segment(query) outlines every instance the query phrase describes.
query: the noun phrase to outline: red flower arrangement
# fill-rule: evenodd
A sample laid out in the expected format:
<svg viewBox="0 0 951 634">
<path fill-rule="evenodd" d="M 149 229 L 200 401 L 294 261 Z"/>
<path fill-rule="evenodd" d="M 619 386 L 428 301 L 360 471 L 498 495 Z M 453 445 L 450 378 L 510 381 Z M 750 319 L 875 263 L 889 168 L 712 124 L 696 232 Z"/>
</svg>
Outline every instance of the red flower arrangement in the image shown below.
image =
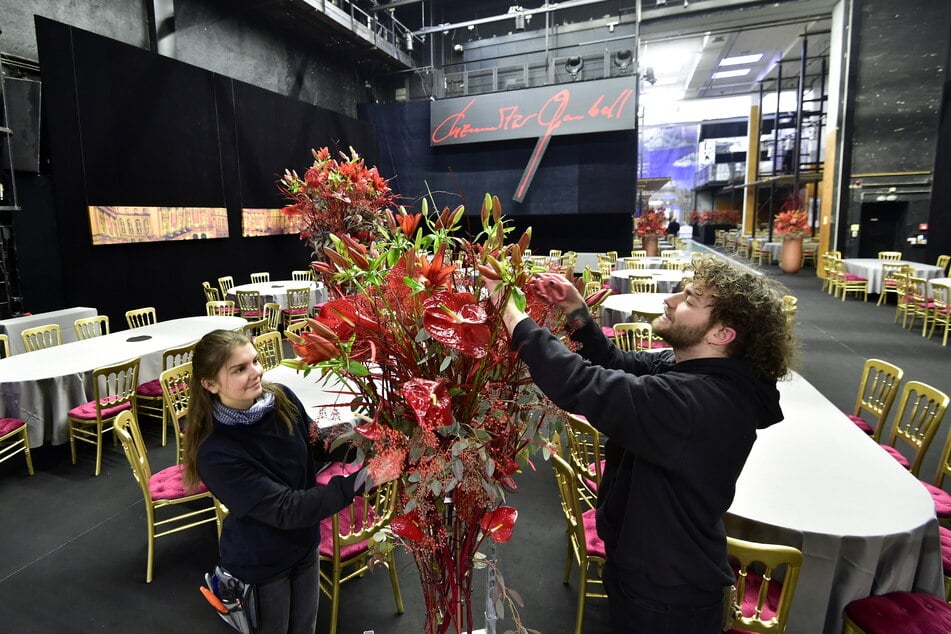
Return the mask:
<svg viewBox="0 0 951 634">
<path fill-rule="evenodd" d="M 281 210 L 283 214 L 297 219 L 301 228 L 301 239 L 308 239 L 316 259 L 324 259 L 324 247 L 329 246 L 329 235 L 350 236 L 367 243 L 378 234 L 378 212 L 393 203 L 393 195 L 386 180 L 381 177 L 376 167 L 368 168 L 354 149 L 350 147 L 350 155 L 341 152 L 338 159 L 332 158 L 326 146 L 313 152 L 314 162 L 301 179 L 295 171 L 285 171 L 284 177 L 278 182 L 278 189 L 292 203 Z"/>
<path fill-rule="evenodd" d="M 774 218 L 774 223 L 773 228 L 776 233 L 800 237 L 806 234 L 809 229 L 809 225 L 808 212 L 801 210 L 790 210 L 778 213 Z"/>
<path fill-rule="evenodd" d="M 637 220 L 636 229 L 637 236 L 663 235 L 666 229 L 667 221 L 662 212 L 648 211 L 640 216 Z"/>
<path fill-rule="evenodd" d="M 458 237 L 464 212 L 462 207 L 430 216 L 424 198 L 421 214 L 379 212 L 378 233 L 371 244 L 330 234 L 324 262 L 314 264 L 333 297 L 309 323 L 312 331 L 289 337 L 300 360 L 286 363 L 340 379 L 362 422 L 339 435 L 335 442 L 351 442 L 368 462 L 372 479 L 400 475 L 400 499 L 389 529 L 392 537 L 412 553 L 422 582 L 427 613 L 426 634 L 467 631 L 474 625 L 471 604 L 472 568 L 487 565 L 478 549 L 486 537 L 499 543 L 509 540 L 518 514 L 504 503 L 506 491 L 516 488 L 512 475 L 537 451 L 546 451 L 550 426 L 560 424 L 561 414 L 539 393 L 511 345 L 497 308 L 485 291 L 483 276 L 502 281 L 502 295 L 511 295 L 540 323 L 554 325 L 554 310 L 536 294 L 531 277 L 541 270 L 522 258 L 531 238 L 530 228 L 516 244 L 504 244 L 507 228 L 498 199 L 486 196 L 481 213 L 481 233 L 473 240 Z M 493 600 L 506 601 L 521 632 L 516 609 L 499 577 Z M 394 544 L 381 538 L 374 547 L 385 552 Z"/>
<path fill-rule="evenodd" d="M 719 209 L 715 210 L 707 210 L 700 212 L 692 212 L 690 216 L 692 225 L 695 221 L 700 224 L 720 224 L 735 225 L 739 223 L 741 215 L 740 210 L 730 209 Z"/>
</svg>

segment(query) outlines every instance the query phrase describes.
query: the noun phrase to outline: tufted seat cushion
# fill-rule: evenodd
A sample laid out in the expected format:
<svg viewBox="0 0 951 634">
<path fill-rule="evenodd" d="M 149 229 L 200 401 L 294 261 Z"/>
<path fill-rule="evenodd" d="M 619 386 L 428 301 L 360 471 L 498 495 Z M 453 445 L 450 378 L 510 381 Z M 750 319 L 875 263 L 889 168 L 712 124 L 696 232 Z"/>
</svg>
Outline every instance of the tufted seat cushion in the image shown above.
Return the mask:
<svg viewBox="0 0 951 634">
<path fill-rule="evenodd" d="M 86 420 L 96 420 L 96 401 L 91 401 L 70 409 L 67 415 L 72 418 Z M 131 403 L 127 401 L 118 406 L 110 407 L 105 407 L 102 411 L 102 418 L 111 418 L 123 411 L 131 409 Z M 102 406 L 110 402 L 106 399 L 101 399 Z"/>
<path fill-rule="evenodd" d="M 856 281 L 854 282 L 863 281 L 868 281 L 867 278 L 862 277 L 855 274 L 850 273 L 846 273 L 844 278 L 848 281 Z"/>
<path fill-rule="evenodd" d="M 846 414 L 847 418 L 848 418 L 866 434 L 871 435 L 874 433 L 874 429 L 865 421 L 861 417 L 851 414 Z"/>
<path fill-rule="evenodd" d="M 942 519 L 951 517 L 951 494 L 938 487 L 926 482 L 921 482 L 928 491 L 932 497 L 935 505 L 936 517 Z"/>
<path fill-rule="evenodd" d="M 310 311 L 306 308 L 290 308 L 288 309 L 282 309 L 282 312 L 285 313 L 295 315 L 302 314 L 306 314 Z"/>
<path fill-rule="evenodd" d="M 763 577 L 755 572 L 747 569 L 745 592 L 741 602 L 741 611 L 744 616 L 750 617 L 755 614 L 761 586 L 763 582 Z M 773 581 L 768 584 L 767 595 L 760 617 L 764 620 L 774 619 L 777 613 L 782 591 L 782 584 Z M 738 634 L 748 631 L 737 628 L 732 628 L 727 631 L 733 634 Z M 735 578 L 739 577 L 737 568 L 732 565 Z"/>
<path fill-rule="evenodd" d="M 160 382 L 157 378 L 137 386 L 136 393 L 138 396 L 149 397 L 158 397 L 162 396 L 162 391 Z"/>
<path fill-rule="evenodd" d="M 925 593 L 901 592 L 894 592 L 850 602 L 845 609 L 845 615 L 866 634 L 928 634 L 951 633 L 951 606 L 941 598 Z"/>
<path fill-rule="evenodd" d="M 172 500 L 187 496 L 206 492 L 208 489 L 203 483 L 194 491 L 190 492 L 186 492 L 183 484 L 183 465 L 173 465 L 152 475 L 149 481 L 149 491 L 153 500 Z"/>
<path fill-rule="evenodd" d="M 14 418 L 0 418 L 0 438 L 23 427 L 26 423 L 22 419 Z"/>
<path fill-rule="evenodd" d="M 943 526 L 939 526 L 939 535 L 942 553 L 942 559 L 944 574 L 946 576 L 951 577 L 951 529 L 946 528 Z"/>
<path fill-rule="evenodd" d="M 896 449 L 888 445 L 881 445 L 882 448 L 905 468 L 908 469 L 910 468 L 910 461 Z"/>
<path fill-rule="evenodd" d="M 340 475 L 349 475 L 358 471 L 361 467 L 356 464 L 350 464 L 339 462 L 335 462 L 319 472 L 316 477 L 316 484 L 323 486 L 327 484 L 332 477 Z"/>
<path fill-rule="evenodd" d="M 332 516 L 320 521 L 321 540 L 319 547 L 320 556 L 329 558 L 333 556 L 333 529 Z M 342 533 L 346 534 L 354 530 L 359 530 L 363 526 L 351 524 L 351 513 L 349 507 L 338 513 L 338 522 Z M 341 559 L 346 560 L 358 555 L 369 549 L 365 541 L 341 547 Z M 358 496 L 353 501 L 354 517 L 358 523 L 362 524 L 364 511 L 366 502 L 364 497 Z M 375 517 L 372 509 L 370 509 L 367 518 L 367 523 L 372 523 Z"/>
<path fill-rule="evenodd" d="M 582 519 L 586 540 L 586 547 L 588 555 L 606 558 L 605 546 L 603 540 L 597 535 L 596 524 L 595 510 L 591 509 L 582 513 Z"/>
</svg>

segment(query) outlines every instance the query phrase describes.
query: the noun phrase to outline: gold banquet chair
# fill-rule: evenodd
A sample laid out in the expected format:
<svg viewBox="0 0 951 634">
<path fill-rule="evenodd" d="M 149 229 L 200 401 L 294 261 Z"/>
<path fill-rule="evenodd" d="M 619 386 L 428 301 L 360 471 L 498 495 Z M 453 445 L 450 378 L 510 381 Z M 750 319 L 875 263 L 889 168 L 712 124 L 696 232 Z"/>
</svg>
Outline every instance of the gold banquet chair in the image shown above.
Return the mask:
<svg viewBox="0 0 951 634">
<path fill-rule="evenodd" d="M 258 360 L 264 371 L 268 371 L 280 365 L 284 358 L 283 351 L 282 338 L 280 332 L 276 331 L 269 331 L 259 335 L 254 338 L 253 344 L 258 354 Z"/>
<path fill-rule="evenodd" d="M 266 330 L 269 332 L 279 330 L 281 321 L 282 313 L 281 304 L 274 302 L 266 302 L 263 307 L 264 319 L 267 319 L 267 326 Z"/>
<path fill-rule="evenodd" d="M 131 360 L 95 369 L 92 374 L 94 400 L 74 407 L 67 413 L 68 431 L 72 464 L 77 462 L 76 442 L 82 442 L 96 446 L 95 476 L 99 475 L 101 470 L 103 442 L 103 433 L 111 430 L 118 415 L 123 411 L 130 410 L 136 412 L 135 398 L 140 361 L 138 357 Z"/>
<path fill-rule="evenodd" d="M 221 301 L 222 299 L 219 293 L 218 289 L 212 287 L 208 281 L 203 281 L 202 284 L 204 294 L 206 302 L 213 301 Z"/>
<path fill-rule="evenodd" d="M 263 306 L 262 297 L 260 293 L 256 291 L 236 291 L 235 294 L 237 301 L 237 306 L 242 317 L 249 321 L 258 320 L 263 317 Z"/>
<path fill-rule="evenodd" d="M 583 417 L 573 414 L 568 414 L 565 427 L 567 451 L 564 457 L 576 472 L 585 488 L 582 492 L 582 499 L 588 507 L 595 508 L 595 499 L 601 480 L 604 464 L 602 453 L 603 448 L 599 432 Z"/>
<path fill-rule="evenodd" d="M 556 452 L 551 454 L 551 460 L 559 496 L 562 513 L 566 521 L 569 535 L 568 553 L 563 583 L 568 585 L 573 561 L 579 565 L 579 579 L 578 600 L 574 633 L 582 634 L 586 598 L 608 598 L 603 589 L 601 571 L 607 559 L 604 544 L 595 531 L 594 509 L 583 510 L 582 499 L 584 486 L 578 474 L 568 462 Z M 601 593 L 590 586 L 602 587 Z"/>
<path fill-rule="evenodd" d="M 901 368 L 879 359 L 871 358 L 865 362 L 853 412 L 847 415 L 850 420 L 878 443 L 884 426 L 898 392 L 904 372 Z"/>
<path fill-rule="evenodd" d="M 184 424 L 190 401 L 190 382 L 192 367 L 190 360 L 164 369 L 159 379 L 164 405 L 173 429 L 176 443 L 176 463 L 181 464 L 183 456 Z"/>
<path fill-rule="evenodd" d="M 947 346 L 949 331 L 951 331 L 951 284 L 938 282 L 932 282 L 931 285 L 933 297 L 930 311 L 931 328 L 927 336 L 929 339 L 933 336 L 936 326 L 940 324 L 944 327 L 942 346 Z"/>
<path fill-rule="evenodd" d="M 292 281 L 314 281 L 313 273 L 309 270 L 294 270 L 291 277 Z"/>
<path fill-rule="evenodd" d="M 108 316 L 102 315 L 93 317 L 74 320 L 74 326 L 77 336 L 77 340 L 83 340 L 95 337 L 106 335 L 110 333 L 109 320 Z"/>
<path fill-rule="evenodd" d="M 235 302 L 231 300 L 219 300 L 215 301 L 206 301 L 206 316 L 234 316 L 236 311 Z"/>
<path fill-rule="evenodd" d="M 30 449 L 27 425 L 25 421 L 18 418 L 5 417 L 0 419 L 0 464 L 23 452 L 29 475 L 33 477 L 34 471 Z"/>
<path fill-rule="evenodd" d="M 159 420 L 161 424 L 162 438 L 162 447 L 167 445 L 167 433 L 169 417 L 165 405 L 160 378 L 151 380 L 138 385 L 136 392 L 137 420 L 146 414 Z M 182 346 L 170 348 L 163 352 L 162 361 L 162 370 L 164 371 L 190 361 L 197 342 L 193 342 Z M 180 442 L 176 441 L 176 446 L 180 448 Z"/>
<path fill-rule="evenodd" d="M 145 307 L 138 309 L 134 309 L 126 311 L 125 315 L 129 329 L 133 329 L 157 323 L 157 316 L 155 307 Z"/>
<path fill-rule="evenodd" d="M 26 352 L 29 352 L 61 345 L 61 333 L 59 324 L 49 324 L 26 329 L 21 332 L 21 336 L 24 346 Z"/>
<path fill-rule="evenodd" d="M 896 418 L 887 444 L 880 445 L 914 475 L 918 475 L 922 461 L 942 421 L 949 404 L 949 398 L 947 394 L 927 384 L 917 381 L 909 381 L 904 384 L 898 406 Z M 913 457 L 909 460 L 895 447 L 899 440 L 908 445 L 913 449 Z"/>
<path fill-rule="evenodd" d="M 867 301 L 868 295 L 869 283 L 869 279 L 848 272 L 844 261 L 840 260 L 836 260 L 834 264 L 833 274 L 834 290 L 834 296 L 838 297 L 841 292 L 841 300 L 844 302 L 848 293 L 861 293 L 863 296 L 863 301 Z"/>
<path fill-rule="evenodd" d="M 899 251 L 880 251 L 876 254 L 879 260 L 898 261 L 902 259 L 902 253 Z"/>
<path fill-rule="evenodd" d="M 221 293 L 220 299 L 226 299 L 228 296 L 228 291 L 234 287 L 234 283 L 233 276 L 224 276 L 217 278 L 217 279 Z"/>
<path fill-rule="evenodd" d="M 183 486 L 182 465 L 174 465 L 152 474 L 145 450 L 145 446 L 135 417 L 131 411 L 124 411 L 116 418 L 115 431 L 120 441 L 145 501 L 148 545 L 146 583 L 152 582 L 155 544 L 155 539 L 205 524 L 215 523 L 220 537 L 222 512 L 209 490 L 202 484 L 193 492 L 186 491 Z M 171 516 L 157 519 L 159 515 L 166 515 L 172 512 Z"/>
<path fill-rule="evenodd" d="M 283 320 L 285 326 L 293 322 L 304 320 L 310 316 L 310 311 L 311 289 L 308 287 L 301 288 L 287 289 L 286 295 L 288 308 L 282 310 Z"/>
<path fill-rule="evenodd" d="M 730 606 L 733 625 L 729 632 L 754 632 L 763 634 L 782 633 L 787 629 L 789 612 L 792 605 L 803 560 L 802 552 L 793 547 L 745 541 L 727 536 L 728 557 L 736 575 L 736 595 Z"/>
<path fill-rule="evenodd" d="M 285 335 L 292 334 L 299 336 L 303 331 L 311 331 L 310 325 L 306 320 L 303 321 L 294 322 L 287 326 L 284 331 Z"/>
<path fill-rule="evenodd" d="M 646 322 L 624 322 L 613 325 L 614 335 L 613 339 L 616 346 L 620 349 L 626 351 L 633 351 L 650 350 L 653 346 L 653 337 L 651 324 Z"/>
<path fill-rule="evenodd" d="M 251 283 L 265 283 L 270 282 L 270 277 L 269 272 L 256 272 L 250 274 L 250 279 Z"/>
<path fill-rule="evenodd" d="M 910 266 L 905 264 L 888 261 L 883 261 L 881 265 L 883 273 L 882 282 L 882 289 L 878 301 L 876 305 L 879 306 L 887 301 L 888 295 L 896 295 L 896 298 L 904 287 L 904 280 L 913 273 Z"/>
<path fill-rule="evenodd" d="M 640 276 L 634 275 L 629 277 L 629 293 L 657 293 L 657 280 L 652 276 Z"/>
<path fill-rule="evenodd" d="M 388 525 L 396 502 L 397 492 L 397 481 L 391 481 L 356 497 L 350 506 L 320 522 L 321 538 L 319 548 L 319 560 L 325 564 L 320 570 L 320 589 L 331 601 L 331 609 L 329 634 L 336 634 L 341 587 L 343 583 L 363 575 L 368 569 L 368 542 L 376 532 Z M 398 614 L 402 614 L 404 610 L 394 554 L 392 549 L 386 556 L 385 564 L 388 569 Z"/>
<path fill-rule="evenodd" d="M 0 334 L 0 358 L 7 358 L 11 356 L 9 344 L 9 339 L 8 335 L 4 334 Z"/>
<path fill-rule="evenodd" d="M 241 331 L 252 341 L 258 336 L 267 332 L 268 332 L 268 319 L 263 318 L 255 321 L 249 321 L 241 327 Z"/>
</svg>

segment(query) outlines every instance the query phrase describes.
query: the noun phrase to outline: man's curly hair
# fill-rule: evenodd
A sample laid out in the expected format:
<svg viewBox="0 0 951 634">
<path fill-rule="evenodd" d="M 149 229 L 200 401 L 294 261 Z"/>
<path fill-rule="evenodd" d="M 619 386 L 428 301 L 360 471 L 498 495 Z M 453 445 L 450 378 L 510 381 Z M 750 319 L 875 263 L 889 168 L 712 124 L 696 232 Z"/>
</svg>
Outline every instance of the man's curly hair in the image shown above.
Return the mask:
<svg viewBox="0 0 951 634">
<path fill-rule="evenodd" d="M 787 319 L 783 309 L 784 288 L 769 277 L 746 271 L 720 258 L 712 256 L 704 256 L 694 260 L 693 267 L 695 271 L 693 282 L 695 291 L 712 300 L 711 323 L 720 323 L 733 329 L 737 335 L 727 350 L 729 357 L 747 360 L 757 372 L 776 381 L 787 374 L 795 359 L 797 347 L 791 321 Z"/>
</svg>

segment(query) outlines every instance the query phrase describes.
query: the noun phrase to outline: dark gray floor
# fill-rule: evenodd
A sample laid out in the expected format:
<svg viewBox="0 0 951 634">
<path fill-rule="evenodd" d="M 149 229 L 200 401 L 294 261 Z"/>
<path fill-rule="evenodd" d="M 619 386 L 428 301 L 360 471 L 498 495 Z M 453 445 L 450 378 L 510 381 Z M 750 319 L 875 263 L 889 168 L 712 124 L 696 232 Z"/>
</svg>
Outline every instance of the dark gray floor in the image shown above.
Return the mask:
<svg viewBox="0 0 951 634">
<path fill-rule="evenodd" d="M 120 448 L 106 449 L 102 476 L 93 478 L 93 452 L 82 450 L 79 465 L 70 465 L 66 447 L 48 447 L 35 453 L 37 475 L 28 478 L 22 461 L 15 459 L 0 466 L 0 633 L 169 632 L 230 632 L 197 592 L 203 575 L 216 563 L 216 539 L 212 526 L 160 539 L 157 543 L 154 582 L 145 585 L 145 524 L 143 503 Z M 818 291 L 820 284 L 811 267 L 795 275 L 784 275 L 772 266 L 767 273 L 778 276 L 799 300 L 798 330 L 802 343 L 801 373 L 840 408 L 852 409 L 864 359 L 874 355 L 905 368 L 906 379 L 919 379 L 951 393 L 950 348 L 943 348 L 937 337 L 931 342 L 894 324 L 894 305 L 880 307 L 852 299 L 842 302 Z M 548 634 L 573 631 L 576 605 L 577 571 L 568 587 L 560 583 L 566 554 L 566 537 L 548 464 L 539 464 L 537 473 L 527 469 L 519 478 L 520 491 L 509 499 L 520 511 L 513 541 L 499 548 L 500 567 L 505 579 L 526 600 L 522 613 L 527 625 Z M 407 611 L 396 617 L 387 575 L 377 571 L 344 586 L 338 630 L 342 634 L 422 632 L 422 599 L 412 564 L 402 556 L 400 576 Z M 156 431 L 145 421 L 150 462 L 159 469 L 173 462 L 173 448 L 160 448 Z M 603 600 L 588 600 L 585 633 L 609 633 Z M 922 477 L 932 479 L 950 420 L 946 420 L 925 460 Z M 323 597 L 319 631 L 327 631 L 328 604 Z"/>
</svg>

